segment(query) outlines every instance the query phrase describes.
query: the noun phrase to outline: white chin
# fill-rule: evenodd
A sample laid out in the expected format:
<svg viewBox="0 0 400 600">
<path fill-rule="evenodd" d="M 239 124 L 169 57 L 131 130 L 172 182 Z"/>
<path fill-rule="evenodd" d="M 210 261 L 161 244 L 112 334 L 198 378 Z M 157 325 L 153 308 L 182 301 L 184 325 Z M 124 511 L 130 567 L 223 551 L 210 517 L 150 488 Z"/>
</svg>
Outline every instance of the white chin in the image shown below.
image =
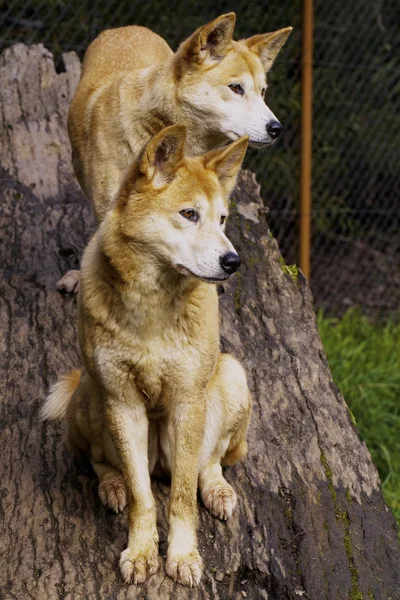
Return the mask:
<svg viewBox="0 0 400 600">
<path fill-rule="evenodd" d="M 208 283 L 220 283 L 227 280 L 229 277 L 228 273 L 227 275 L 226 273 L 225 275 L 218 278 L 214 277 L 212 277 L 194 276 Z"/>
<path fill-rule="evenodd" d="M 276 141 L 271 139 L 270 139 L 263 141 L 261 141 L 257 140 L 257 141 L 249 139 L 249 145 L 250 147 L 259 148 L 265 148 L 271 145 Z"/>
<path fill-rule="evenodd" d="M 241 136 L 233 132 L 229 132 L 225 134 L 227 139 L 231 141 L 235 141 L 239 139 Z"/>
<path fill-rule="evenodd" d="M 178 263 L 175 267 L 181 274 L 199 279 L 208 283 L 219 283 L 225 281 L 230 276 L 226 273 L 222 273 L 219 275 L 208 276 L 195 273 L 186 267 Z"/>
<path fill-rule="evenodd" d="M 251 135 L 243 133 L 242 135 L 249 135 L 250 139 L 249 140 L 249 146 L 256 148 L 265 148 L 273 144 L 276 140 L 269 137 L 264 140 L 262 139 L 253 139 L 252 140 Z M 225 134 L 230 140 L 234 141 L 240 138 L 242 136 L 233 131 L 229 131 Z"/>
</svg>

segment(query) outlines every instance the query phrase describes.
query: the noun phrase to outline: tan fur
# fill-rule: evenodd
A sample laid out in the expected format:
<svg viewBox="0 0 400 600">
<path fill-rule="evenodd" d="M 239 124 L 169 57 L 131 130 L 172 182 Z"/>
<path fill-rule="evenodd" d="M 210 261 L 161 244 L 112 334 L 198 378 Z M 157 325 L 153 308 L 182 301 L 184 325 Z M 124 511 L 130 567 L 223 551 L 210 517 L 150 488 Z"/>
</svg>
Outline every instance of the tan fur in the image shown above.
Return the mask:
<svg viewBox="0 0 400 600">
<path fill-rule="evenodd" d="M 121 553 L 120 568 L 125 582 L 141 583 L 157 570 L 158 540 L 155 505 L 150 484 L 150 474 L 161 469 L 172 474 L 169 538 L 166 571 L 175 581 L 191 586 L 199 583 L 202 571 L 202 560 L 197 549 L 197 486 L 205 505 L 213 515 L 225 520 L 231 516 L 236 504 L 236 493 L 222 475 L 221 461 L 244 457 L 247 448 L 245 440 L 251 414 L 251 399 L 243 369 L 236 359 L 219 351 L 218 301 L 216 286 L 205 280 L 217 281 L 228 276 L 219 265 L 219 253 L 235 251 L 226 236 L 220 218 L 228 213 L 228 199 L 247 146 L 247 139 L 241 139 L 223 149 L 195 158 L 184 157 L 185 127 L 176 125 L 160 132 L 147 146 L 141 158 L 132 169 L 117 198 L 86 250 L 82 262 L 79 304 L 79 340 L 84 366 L 79 383 L 76 374 L 60 380 L 47 399 L 43 414 L 51 417 L 66 412 L 69 445 L 88 454 L 99 479 L 99 494 L 101 501 L 115 511 L 122 510 L 127 500 L 129 507 L 129 536 L 127 548 Z M 187 216 L 189 210 L 197 211 L 199 218 L 195 221 Z"/>
<path fill-rule="evenodd" d="M 235 18 L 234 13 L 229 13 L 200 28 L 174 53 L 162 38 L 144 27 L 132 26 L 104 31 L 89 47 L 84 58 L 82 77 L 70 108 L 68 126 L 73 152 L 73 161 L 76 175 L 84 192 L 94 203 L 97 216 L 101 220 L 118 191 L 129 167 L 152 136 L 166 126 L 179 122 L 185 123 L 188 129 L 187 154 L 194 156 L 204 153 L 242 135 L 249 135 L 251 144 L 253 128 L 264 127 L 262 137 L 257 130 L 254 134 L 254 144 L 265 145 L 273 141 L 264 132 L 266 120 L 275 116 L 262 103 L 262 90 L 266 86 L 265 75 L 291 31 L 291 27 L 240 42 L 232 41 Z M 237 81 L 247 85 L 246 96 L 240 99 L 227 86 Z M 261 115 L 257 125 L 243 122 L 258 111 Z M 261 118 L 263 110 L 265 123 Z"/>
</svg>

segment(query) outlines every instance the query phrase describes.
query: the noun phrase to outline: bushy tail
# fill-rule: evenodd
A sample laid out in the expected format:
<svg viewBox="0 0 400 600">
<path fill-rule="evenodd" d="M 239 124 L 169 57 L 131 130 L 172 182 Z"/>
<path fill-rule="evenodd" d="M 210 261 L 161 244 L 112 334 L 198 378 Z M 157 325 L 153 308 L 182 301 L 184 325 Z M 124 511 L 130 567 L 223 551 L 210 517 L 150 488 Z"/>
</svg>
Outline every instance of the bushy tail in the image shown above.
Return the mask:
<svg viewBox="0 0 400 600">
<path fill-rule="evenodd" d="M 74 370 L 60 377 L 56 383 L 52 386 L 43 406 L 40 412 L 40 418 L 43 420 L 61 420 L 65 417 L 67 408 L 70 401 L 75 390 L 78 386 L 80 382 L 81 374 L 81 370 Z"/>
</svg>

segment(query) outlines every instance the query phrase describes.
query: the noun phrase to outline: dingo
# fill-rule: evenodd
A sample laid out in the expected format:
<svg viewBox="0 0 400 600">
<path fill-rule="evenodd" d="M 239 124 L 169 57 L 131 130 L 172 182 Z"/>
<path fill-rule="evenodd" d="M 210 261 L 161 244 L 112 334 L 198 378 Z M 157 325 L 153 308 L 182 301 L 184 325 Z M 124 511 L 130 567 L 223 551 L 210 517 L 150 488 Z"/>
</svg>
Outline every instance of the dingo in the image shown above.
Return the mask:
<svg viewBox="0 0 400 600">
<path fill-rule="evenodd" d="M 179 122 L 185 123 L 188 130 L 186 154 L 197 156 L 247 134 L 251 145 L 265 146 L 273 142 L 281 130 L 281 125 L 264 102 L 266 86 L 266 74 L 291 31 L 291 27 L 238 42 L 232 40 L 235 18 L 235 13 L 229 13 L 200 28 L 173 53 L 165 41 L 147 28 L 135 26 L 106 30 L 95 39 L 85 54 L 80 82 L 69 111 L 68 128 L 72 146 L 75 172 L 84 192 L 94 203 L 97 216 L 102 218 L 116 196 L 127 170 L 151 137 L 164 127 Z"/>
<path fill-rule="evenodd" d="M 86 250 L 82 261 L 79 303 L 79 338 L 84 367 L 61 378 L 52 389 L 42 410 L 42 418 L 66 419 L 68 446 L 88 454 L 99 481 L 99 497 L 105 505 L 117 511 L 129 505 L 129 546 L 121 553 L 120 568 L 125 582 L 141 583 L 157 570 L 158 544 L 155 504 L 150 485 L 150 476 L 156 468 L 171 473 L 172 481 L 169 516 L 170 524 L 166 572 L 176 581 L 186 585 L 198 584 L 202 571 L 202 561 L 197 548 L 197 486 L 205 505 L 212 514 L 222 519 L 230 518 L 236 503 L 236 493 L 222 475 L 221 463 L 230 464 L 244 457 L 247 451 L 246 435 L 251 414 L 251 398 L 243 368 L 232 356 L 220 353 L 216 283 L 229 277 L 240 266 L 240 260 L 223 230 L 228 211 L 228 197 L 234 186 L 247 145 L 247 138 L 242 138 L 221 149 L 193 158 L 184 157 L 186 127 L 180 123 L 162 130 L 152 139 L 124 182 L 118 195 Z"/>
</svg>

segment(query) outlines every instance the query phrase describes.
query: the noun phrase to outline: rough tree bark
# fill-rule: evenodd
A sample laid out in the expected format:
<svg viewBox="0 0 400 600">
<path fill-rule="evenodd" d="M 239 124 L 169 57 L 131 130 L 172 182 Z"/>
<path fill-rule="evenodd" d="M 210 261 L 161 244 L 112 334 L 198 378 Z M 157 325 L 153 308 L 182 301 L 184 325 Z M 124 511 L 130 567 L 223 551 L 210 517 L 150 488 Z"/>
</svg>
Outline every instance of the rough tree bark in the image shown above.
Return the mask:
<svg viewBox="0 0 400 600">
<path fill-rule="evenodd" d="M 38 410 L 51 383 L 64 371 L 79 364 L 76 335 L 76 298 L 59 295 L 54 284 L 67 269 L 77 267 L 84 246 L 94 228 L 94 217 L 73 176 L 66 127 L 67 108 L 79 76 L 80 64 L 75 54 L 64 54 L 65 72 L 56 73 L 52 55 L 40 45 L 28 48 L 20 44 L 4 52 L 0 58 L 1 273 L 0 317 L 3 376 L 1 383 L 1 548 L 0 581 L 3 599 L 51 599 L 218 598 L 342 600 L 394 600 L 400 598 L 398 545 L 396 524 L 382 497 L 378 475 L 352 421 L 344 401 L 334 385 L 317 331 L 310 293 L 303 276 L 287 270 L 267 226 L 259 191 L 252 174 L 243 173 L 234 196 L 228 234 L 242 257 L 243 267 L 221 295 L 222 345 L 245 364 L 254 399 L 254 411 L 249 438 L 250 454 L 244 463 L 225 472 L 238 493 L 239 506 L 228 523 L 220 523 L 200 507 L 200 547 L 206 566 L 200 589 L 191 590 L 175 585 L 165 575 L 163 558 L 166 552 L 168 483 L 153 483 L 159 508 L 160 570 L 145 586 L 123 586 L 116 564 L 127 537 L 126 513 L 116 516 L 105 510 L 96 496 L 96 479 L 88 466 L 71 457 L 65 449 L 61 427 L 38 422 Z"/>
</svg>

